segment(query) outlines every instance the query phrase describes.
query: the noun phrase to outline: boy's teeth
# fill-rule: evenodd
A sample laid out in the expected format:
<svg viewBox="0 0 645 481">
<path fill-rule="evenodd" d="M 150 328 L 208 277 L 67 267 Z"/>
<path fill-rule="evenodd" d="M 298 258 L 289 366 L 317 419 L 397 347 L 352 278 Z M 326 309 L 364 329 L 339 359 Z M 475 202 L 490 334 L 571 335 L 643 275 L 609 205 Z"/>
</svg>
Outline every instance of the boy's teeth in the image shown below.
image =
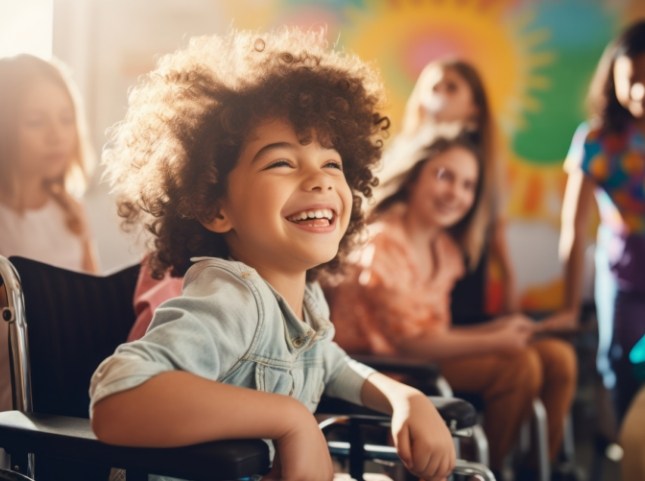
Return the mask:
<svg viewBox="0 0 645 481">
<path fill-rule="evenodd" d="M 289 217 L 290 220 L 296 221 L 310 219 L 319 219 L 326 218 L 331 220 L 333 216 L 333 212 L 329 209 L 319 209 L 315 210 L 304 211 Z"/>
</svg>

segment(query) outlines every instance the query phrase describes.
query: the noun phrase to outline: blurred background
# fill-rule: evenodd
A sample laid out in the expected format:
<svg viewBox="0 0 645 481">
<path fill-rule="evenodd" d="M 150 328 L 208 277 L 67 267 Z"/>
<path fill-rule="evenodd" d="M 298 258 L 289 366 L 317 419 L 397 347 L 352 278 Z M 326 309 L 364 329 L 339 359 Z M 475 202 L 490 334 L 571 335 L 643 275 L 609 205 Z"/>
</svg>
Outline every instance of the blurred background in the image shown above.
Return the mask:
<svg viewBox="0 0 645 481">
<path fill-rule="evenodd" d="M 124 116 L 128 89 L 139 75 L 153 68 L 159 55 L 183 46 L 190 36 L 223 32 L 229 27 L 261 29 L 283 24 L 328 26 L 329 38 L 380 66 L 389 96 L 388 112 L 397 133 L 404 104 L 422 67 L 431 59 L 448 55 L 461 57 L 473 63 L 483 75 L 506 144 L 507 194 L 511 251 L 525 308 L 542 310 L 557 307 L 561 300 L 561 268 L 557 256 L 560 208 L 565 178 L 562 167 L 574 129 L 584 117 L 584 99 L 590 78 L 604 46 L 625 23 L 645 15 L 644 0 L 601 1 L 591 0 L 136 0 L 0 0 L 0 56 L 26 51 L 48 58 L 53 54 L 70 67 L 83 95 L 95 146 L 99 152 L 105 141 L 105 130 Z M 97 170 L 86 200 L 98 245 L 102 271 L 109 271 L 139 259 L 141 251 L 132 237 L 121 233 L 113 204 Z M 493 281 L 489 301 L 494 306 L 499 288 Z"/>
</svg>

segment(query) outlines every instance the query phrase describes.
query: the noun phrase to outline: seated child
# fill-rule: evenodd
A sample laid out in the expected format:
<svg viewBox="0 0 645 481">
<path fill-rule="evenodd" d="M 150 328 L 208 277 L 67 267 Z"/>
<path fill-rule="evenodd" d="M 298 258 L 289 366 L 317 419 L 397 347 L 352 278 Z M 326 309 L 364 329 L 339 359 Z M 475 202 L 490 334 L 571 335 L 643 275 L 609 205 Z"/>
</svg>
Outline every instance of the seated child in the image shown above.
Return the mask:
<svg viewBox="0 0 645 481">
<path fill-rule="evenodd" d="M 104 159 L 108 178 L 119 197 L 119 211 L 129 226 L 142 222 L 154 237 L 149 260 L 152 274 L 160 277 L 167 271 L 185 278 L 182 295 L 164 302 L 156 311 L 150 327 L 141 339 L 123 345 L 97 368 L 90 387 L 92 427 L 100 440 L 113 444 L 156 447 L 185 445 L 224 438 L 266 438 L 274 441 L 276 451 L 270 479 L 330 480 L 334 473 L 326 442 L 312 413 L 323 393 L 392 414 L 392 437 L 403 462 L 413 474 L 427 480 L 445 479 L 455 465 L 452 436 L 430 401 L 419 391 L 388 378 L 350 359 L 332 340 L 334 331 L 323 294 L 315 279 L 321 270 L 336 268 L 363 225 L 361 199 L 370 197 L 375 181 L 372 171 L 379 159 L 389 120 L 381 114 L 382 88 L 376 73 L 357 57 L 328 47 L 321 32 L 284 29 L 264 34 L 234 30 L 225 36 L 194 38 L 187 48 L 167 56 L 130 94 L 128 116 L 114 131 Z"/>
<path fill-rule="evenodd" d="M 467 135 L 454 137 L 437 137 L 400 162 L 401 173 L 387 181 L 376 194 L 381 197 L 370 214 L 367 241 L 354 253 L 343 274 L 329 280 L 326 285 L 339 345 L 350 353 L 364 353 L 412 358 L 437 364 L 454 391 L 477 395 L 484 400 L 484 427 L 490 443 L 491 469 L 501 471 L 514 445 L 521 426 L 530 415 L 533 401 L 538 395 L 544 401 L 548 418 L 549 454 L 555 460 L 561 443 L 565 416 L 569 411 L 575 390 L 577 366 L 574 351 L 570 345 L 557 339 L 533 339 L 535 323 L 523 315 L 514 314 L 470 326 L 453 326 L 450 303 L 455 283 L 465 272 L 464 254 L 472 244 L 468 241 L 481 228 L 473 214 L 477 205 L 484 201 L 482 186 L 484 159 L 481 149 Z"/>
</svg>

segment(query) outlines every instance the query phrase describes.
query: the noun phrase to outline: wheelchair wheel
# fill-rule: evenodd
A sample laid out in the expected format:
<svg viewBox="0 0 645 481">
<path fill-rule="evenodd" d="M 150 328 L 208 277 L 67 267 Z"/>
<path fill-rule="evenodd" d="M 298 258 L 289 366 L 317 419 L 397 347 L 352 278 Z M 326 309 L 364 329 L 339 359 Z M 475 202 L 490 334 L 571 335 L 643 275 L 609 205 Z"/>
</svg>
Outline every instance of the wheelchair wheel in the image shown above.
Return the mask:
<svg viewBox="0 0 645 481">
<path fill-rule="evenodd" d="M 6 469 L 0 469 L 0 481 L 33 481 L 33 479 L 14 471 L 4 470 Z"/>
</svg>

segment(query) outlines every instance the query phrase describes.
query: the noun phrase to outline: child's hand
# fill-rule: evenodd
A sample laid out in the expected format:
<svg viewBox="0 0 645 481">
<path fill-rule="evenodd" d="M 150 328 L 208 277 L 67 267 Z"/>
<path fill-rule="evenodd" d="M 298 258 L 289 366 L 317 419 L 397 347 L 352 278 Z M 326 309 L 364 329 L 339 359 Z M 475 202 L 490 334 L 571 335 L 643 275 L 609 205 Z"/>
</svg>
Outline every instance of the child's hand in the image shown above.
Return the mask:
<svg viewBox="0 0 645 481">
<path fill-rule="evenodd" d="M 497 343 L 501 349 L 510 350 L 517 350 L 525 348 L 535 332 L 535 323 L 525 315 L 521 314 L 512 314 L 493 321 L 495 329 L 492 333 L 495 338 Z"/>
<path fill-rule="evenodd" d="M 402 404 L 397 405 L 393 412 L 391 427 L 395 445 L 401 459 L 409 471 L 427 481 L 438 481 L 444 479 L 453 471 L 455 464 L 455 449 L 452 437 L 444 421 L 430 401 L 426 396 L 419 392 L 410 396 L 406 405 Z"/>
<path fill-rule="evenodd" d="M 290 425 L 286 433 L 281 438 L 274 440 L 276 448 L 276 453 L 271 471 L 261 481 L 272 481 L 276 480 L 285 481 L 331 481 L 334 476 L 333 466 L 325 438 L 313 415 L 303 407 L 302 411 L 293 414 L 288 421 Z"/>
<path fill-rule="evenodd" d="M 543 333 L 555 332 L 558 333 L 568 333 L 575 332 L 579 327 L 579 314 L 570 308 L 569 310 L 562 310 L 550 315 L 537 324 L 536 328 L 536 332 Z"/>
</svg>

